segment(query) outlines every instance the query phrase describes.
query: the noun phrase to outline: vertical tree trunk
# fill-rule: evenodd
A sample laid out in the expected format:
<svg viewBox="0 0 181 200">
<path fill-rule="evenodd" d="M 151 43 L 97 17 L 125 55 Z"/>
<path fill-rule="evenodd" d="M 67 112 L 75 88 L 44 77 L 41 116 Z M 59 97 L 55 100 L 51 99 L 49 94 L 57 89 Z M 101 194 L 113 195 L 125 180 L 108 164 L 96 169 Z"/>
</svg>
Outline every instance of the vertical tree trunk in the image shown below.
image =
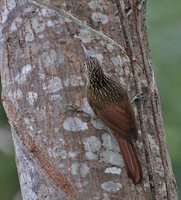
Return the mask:
<svg viewBox="0 0 181 200">
<path fill-rule="evenodd" d="M 145 22 L 146 0 L 122 0 L 108 1 L 104 0 L 80 1 L 71 0 L 67 1 L 59 0 L 50 1 L 36 0 L 1 0 L 0 5 L 0 15 L 1 19 L 0 34 L 1 49 L 0 53 L 1 73 L 4 106 L 10 122 L 16 154 L 16 160 L 23 199 L 35 200 L 42 199 L 64 200 L 69 199 L 85 200 L 101 199 L 105 200 L 122 199 L 126 200 L 135 199 L 145 200 L 152 199 L 166 199 L 171 200 L 176 199 L 176 186 L 167 149 L 158 93 L 153 74 Z M 131 98 L 138 93 L 143 92 L 146 97 L 143 101 L 138 101 L 133 105 L 139 130 L 139 135 L 137 147 L 143 170 L 144 181 L 140 184 L 135 186 L 127 176 L 120 152 L 116 141 L 98 120 L 93 120 L 81 113 L 66 112 L 67 104 L 80 106 L 85 112 L 90 112 L 90 108 L 87 103 L 85 93 L 86 86 L 83 50 L 80 44 L 81 40 L 89 50 L 96 54 L 98 59 L 105 67 L 106 71 L 116 77 L 125 86 Z"/>
</svg>

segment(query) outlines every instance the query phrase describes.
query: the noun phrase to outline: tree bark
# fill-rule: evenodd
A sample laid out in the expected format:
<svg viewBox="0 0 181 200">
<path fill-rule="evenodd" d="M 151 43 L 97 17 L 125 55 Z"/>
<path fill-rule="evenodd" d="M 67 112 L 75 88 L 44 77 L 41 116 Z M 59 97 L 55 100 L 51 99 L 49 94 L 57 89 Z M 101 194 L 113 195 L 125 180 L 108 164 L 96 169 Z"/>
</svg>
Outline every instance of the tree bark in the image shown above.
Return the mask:
<svg viewBox="0 0 181 200">
<path fill-rule="evenodd" d="M 69 199 L 85 200 L 101 199 L 105 200 L 122 199 L 127 200 L 134 199 L 143 200 L 154 199 L 158 200 L 163 199 L 172 200 L 177 198 L 176 187 L 166 143 L 158 93 L 153 73 L 145 21 L 146 15 L 146 0 L 120 0 L 108 1 L 104 0 L 80 1 L 71 0 L 67 1 L 59 0 L 50 1 L 36 0 L 1 0 L 0 5 L 0 15 L 1 19 L 0 34 L 1 49 L 0 58 L 1 67 L 2 95 L 4 106 L 10 122 L 16 154 L 16 160 L 23 199 L 33 200 L 42 199 L 64 200 Z M 91 113 L 85 94 L 86 84 L 84 63 L 85 59 L 80 41 L 91 51 L 93 52 L 104 66 L 107 72 L 120 81 L 126 87 L 131 99 L 136 93 L 144 92 L 145 100 L 140 100 L 133 104 L 139 133 L 137 148 L 143 171 L 144 181 L 140 184 L 135 186 L 127 176 L 120 152 L 116 141 L 99 120 L 94 120 L 81 113 L 66 111 L 67 104 L 80 106 L 84 111 Z"/>
</svg>

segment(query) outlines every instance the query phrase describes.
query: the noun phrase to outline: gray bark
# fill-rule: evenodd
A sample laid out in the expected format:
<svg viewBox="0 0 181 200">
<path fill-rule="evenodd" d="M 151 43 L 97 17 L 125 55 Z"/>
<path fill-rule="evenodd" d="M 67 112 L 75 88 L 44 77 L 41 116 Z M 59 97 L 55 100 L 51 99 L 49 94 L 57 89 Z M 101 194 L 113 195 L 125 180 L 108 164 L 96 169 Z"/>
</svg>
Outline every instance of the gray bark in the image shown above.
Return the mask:
<svg viewBox="0 0 181 200">
<path fill-rule="evenodd" d="M 101 199 L 105 200 L 122 199 L 127 200 L 134 199 L 143 200 L 154 199 L 158 200 L 163 199 L 172 200 L 177 198 L 176 187 L 166 143 L 158 93 L 154 78 L 145 23 L 146 0 L 84 1 L 71 0 L 67 1 L 59 0 L 50 1 L 36 0 L 29 1 L 25 0 L 1 0 L 0 5 L 0 17 L 1 21 L 0 30 L 0 59 L 1 67 L 2 95 L 4 106 L 10 122 L 16 154 L 16 160 L 23 199 L 33 200 L 38 199 L 51 199 L 56 200 L 76 199 L 85 200 Z M 67 104 L 77 105 L 87 112 L 91 112 L 87 102 L 85 92 L 86 84 L 83 51 L 79 42 L 82 41 L 89 50 L 93 52 L 104 66 L 107 72 L 124 84 L 131 98 L 138 93 L 143 92 L 146 98 L 133 104 L 137 122 L 139 135 L 137 143 L 137 148 L 143 169 L 144 181 L 140 184 L 135 186 L 127 176 L 120 152 L 116 142 L 100 121 L 91 119 L 82 113 L 65 112 Z"/>
</svg>

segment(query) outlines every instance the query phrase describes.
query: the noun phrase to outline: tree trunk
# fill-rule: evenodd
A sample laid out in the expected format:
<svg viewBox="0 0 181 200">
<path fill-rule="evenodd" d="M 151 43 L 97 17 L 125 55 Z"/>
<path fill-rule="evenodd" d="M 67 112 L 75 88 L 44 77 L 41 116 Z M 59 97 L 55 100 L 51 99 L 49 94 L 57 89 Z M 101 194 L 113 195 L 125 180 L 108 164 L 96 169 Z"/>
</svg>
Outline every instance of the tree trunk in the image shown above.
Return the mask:
<svg viewBox="0 0 181 200">
<path fill-rule="evenodd" d="M 33 200 L 42 199 L 64 200 L 68 199 L 85 200 L 101 199 L 106 200 L 121 199 L 128 200 L 132 199 L 141 200 L 155 199 L 159 200 L 164 199 L 172 200 L 177 198 L 175 181 L 167 148 L 160 106 L 160 102 L 153 74 L 145 20 L 146 6 L 146 0 L 120 0 L 108 1 L 104 0 L 80 1 L 71 0 L 67 1 L 59 0 L 50 1 L 36 0 L 1 0 L 0 5 L 1 21 L 0 32 L 1 52 L 0 56 L 2 87 L 2 96 L 11 127 L 16 154 L 16 160 L 23 199 Z M 140 100 L 133 104 L 138 128 L 139 136 L 136 144 L 143 171 L 144 181 L 136 186 L 128 179 L 117 143 L 101 122 L 94 120 L 82 113 L 66 111 L 67 104 L 79 106 L 85 111 L 91 113 L 90 108 L 87 102 L 85 92 L 86 88 L 85 69 L 84 65 L 85 59 L 80 41 L 91 51 L 96 54 L 98 59 L 104 66 L 107 72 L 122 82 L 131 97 L 138 93 L 143 92 L 145 96 L 145 100 Z"/>
</svg>

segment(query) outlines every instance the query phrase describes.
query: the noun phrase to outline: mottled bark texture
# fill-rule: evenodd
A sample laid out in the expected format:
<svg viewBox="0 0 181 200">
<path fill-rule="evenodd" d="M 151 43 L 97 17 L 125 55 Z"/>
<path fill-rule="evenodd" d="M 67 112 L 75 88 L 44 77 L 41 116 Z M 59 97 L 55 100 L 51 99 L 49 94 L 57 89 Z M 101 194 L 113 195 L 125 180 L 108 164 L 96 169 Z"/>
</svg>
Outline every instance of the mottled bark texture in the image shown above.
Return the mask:
<svg viewBox="0 0 181 200">
<path fill-rule="evenodd" d="M 121 199 L 128 200 L 132 199 L 141 200 L 155 199 L 160 200 L 166 199 L 171 200 L 176 199 L 176 186 L 167 149 L 158 93 L 153 74 L 145 22 L 146 0 L 84 0 L 79 1 L 71 0 L 67 1 L 63 0 L 31 0 L 0 0 L 0 57 L 2 88 L 2 95 L 4 106 L 10 122 L 16 154 L 16 160 L 23 199 L 34 200 L 39 199 L 64 200 L 68 199 L 85 200 L 117 200 Z M 85 96 L 86 84 L 84 64 L 85 60 L 80 41 L 82 41 L 88 50 L 97 56 L 98 60 L 103 64 L 107 72 L 120 81 L 128 91 L 130 98 L 142 91 L 145 95 L 145 99 L 133 103 L 139 135 L 136 145 L 143 170 L 144 182 L 136 186 L 128 179 L 119 149 L 116 141 L 99 121 L 91 118 L 82 113 L 66 112 L 67 104 L 77 105 L 87 112 L 91 112 Z"/>
</svg>

